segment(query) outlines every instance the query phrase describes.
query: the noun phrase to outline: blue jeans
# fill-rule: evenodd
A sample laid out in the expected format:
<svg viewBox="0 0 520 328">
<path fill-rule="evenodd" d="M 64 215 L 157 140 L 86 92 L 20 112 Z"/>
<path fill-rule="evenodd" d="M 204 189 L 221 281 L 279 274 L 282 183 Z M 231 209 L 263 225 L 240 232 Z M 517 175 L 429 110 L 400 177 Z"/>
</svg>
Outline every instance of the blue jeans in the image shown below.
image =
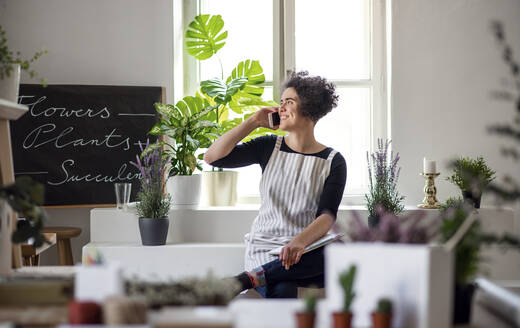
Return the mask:
<svg viewBox="0 0 520 328">
<path fill-rule="evenodd" d="M 321 288 L 324 287 L 324 258 L 323 254 L 324 246 L 303 255 L 298 263 L 292 266 L 287 270 L 282 266 L 282 262 L 277 259 L 262 265 L 265 273 L 266 285 L 261 287 L 256 287 L 257 292 L 265 298 L 297 298 L 297 287 L 308 287 L 312 286 Z"/>
</svg>

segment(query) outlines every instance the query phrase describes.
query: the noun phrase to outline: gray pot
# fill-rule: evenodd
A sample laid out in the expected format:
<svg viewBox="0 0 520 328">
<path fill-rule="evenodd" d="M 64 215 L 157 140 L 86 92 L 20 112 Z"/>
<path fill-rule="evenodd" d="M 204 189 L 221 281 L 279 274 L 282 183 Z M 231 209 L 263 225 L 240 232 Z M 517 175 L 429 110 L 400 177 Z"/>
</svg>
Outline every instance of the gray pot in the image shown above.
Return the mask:
<svg viewBox="0 0 520 328">
<path fill-rule="evenodd" d="M 169 221 L 169 217 L 161 218 L 145 218 L 139 217 L 139 226 L 142 243 L 142 245 L 147 246 L 156 246 L 165 244 L 168 232 Z"/>
</svg>

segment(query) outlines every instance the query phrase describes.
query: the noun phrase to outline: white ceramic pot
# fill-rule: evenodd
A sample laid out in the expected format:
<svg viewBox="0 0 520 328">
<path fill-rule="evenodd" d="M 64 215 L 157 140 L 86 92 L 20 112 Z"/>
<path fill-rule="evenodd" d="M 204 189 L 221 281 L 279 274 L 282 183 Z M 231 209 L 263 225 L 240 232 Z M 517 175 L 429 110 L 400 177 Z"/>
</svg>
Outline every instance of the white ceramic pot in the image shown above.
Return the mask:
<svg viewBox="0 0 520 328">
<path fill-rule="evenodd" d="M 199 205 L 201 182 L 201 174 L 194 174 L 190 176 L 179 175 L 171 177 L 168 180 L 166 186 L 168 192 L 171 196 L 173 205 Z"/>
<path fill-rule="evenodd" d="M 205 203 L 209 206 L 235 206 L 237 199 L 237 184 L 238 172 L 234 171 L 203 171 L 203 181 L 205 197 Z"/>
<path fill-rule="evenodd" d="M 0 99 L 5 99 L 12 102 L 17 103 L 18 101 L 18 96 L 20 80 L 20 65 L 15 63 L 9 77 L 4 76 L 4 79 L 0 79 Z"/>
</svg>

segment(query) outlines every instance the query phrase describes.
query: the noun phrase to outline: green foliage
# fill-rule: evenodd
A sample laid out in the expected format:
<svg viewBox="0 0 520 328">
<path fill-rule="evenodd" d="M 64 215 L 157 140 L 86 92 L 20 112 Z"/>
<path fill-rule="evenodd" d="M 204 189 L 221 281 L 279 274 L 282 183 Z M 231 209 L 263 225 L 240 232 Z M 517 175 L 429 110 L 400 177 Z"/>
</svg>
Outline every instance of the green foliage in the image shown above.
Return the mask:
<svg viewBox="0 0 520 328">
<path fill-rule="evenodd" d="M 0 24 L 0 80 L 10 76 L 14 68 L 13 64 L 20 64 L 21 69 L 29 73 L 30 78 L 34 78 L 37 74 L 36 70 L 31 69 L 31 65 L 40 57 L 44 54 L 48 54 L 47 50 L 43 49 L 40 51 L 35 53 L 29 60 L 25 60 L 21 58 L 21 53 L 17 52 L 15 56 L 11 50 L 10 51 L 7 44 L 7 40 L 5 31 Z M 46 86 L 46 80 L 42 78 L 41 82 L 43 86 Z"/>
<path fill-rule="evenodd" d="M 156 111 L 161 115 L 160 121 L 152 127 L 149 133 L 153 135 L 162 135 L 166 136 L 170 139 L 161 143 L 160 147 L 165 147 L 165 153 L 170 159 L 171 164 L 168 176 L 181 175 L 192 175 L 195 169 L 202 170 L 202 166 L 197 160 L 195 153 L 199 148 L 206 148 L 210 146 L 218 124 L 205 119 L 208 113 L 214 110 L 218 106 L 210 106 L 208 100 L 202 97 L 195 97 L 187 96 L 174 105 L 158 103 L 155 104 Z"/>
<path fill-rule="evenodd" d="M 15 183 L 4 187 L 0 187 L 0 199 L 5 199 L 14 211 L 16 211 L 26 219 L 25 221 L 19 221 L 15 230 L 12 235 L 12 242 L 17 243 L 25 242 L 30 238 L 34 238 L 33 246 L 38 247 L 47 241 L 42 233 L 44 223 L 48 220 L 46 212 L 40 207 L 44 202 L 44 186 L 27 176 L 16 177 Z"/>
<path fill-rule="evenodd" d="M 384 313 L 388 314 L 392 313 L 393 309 L 393 304 L 391 300 L 387 298 L 380 298 L 378 302 L 376 312 L 380 313 Z"/>
<path fill-rule="evenodd" d="M 265 89 L 262 85 L 265 81 L 263 69 L 258 60 L 247 59 L 238 63 L 233 69 L 228 77 L 224 80 L 224 72 L 220 58 L 221 76 L 212 78 L 201 82 L 200 87 L 201 97 L 205 97 L 211 106 L 217 106 L 203 118 L 218 124 L 215 133 L 209 136 L 214 140 L 228 131 L 237 126 L 248 118 L 261 107 L 270 106 L 279 106 L 275 101 L 266 101 L 261 98 Z M 199 60 L 205 60 L 210 58 L 214 55 L 224 46 L 228 31 L 221 32 L 224 27 L 224 21 L 220 15 L 197 15 L 190 24 L 186 32 L 186 45 L 188 53 Z M 285 133 L 264 128 L 254 129 L 244 140 L 245 141 L 270 133 L 281 135 Z M 230 118 L 230 112 L 234 112 L 236 117 Z"/>
<path fill-rule="evenodd" d="M 137 212 L 139 217 L 146 218 L 163 218 L 167 216 L 170 208 L 171 197 L 169 194 L 166 198 L 162 189 L 154 188 L 143 185 L 137 196 L 138 200 L 136 206 Z"/>
<path fill-rule="evenodd" d="M 305 299 L 305 312 L 312 313 L 314 313 L 317 300 L 317 297 L 314 295 L 308 295 Z"/>
<path fill-rule="evenodd" d="M 456 283 L 463 284 L 469 283 L 474 277 L 478 271 L 480 259 L 480 249 L 481 245 L 480 240 L 481 228 L 480 224 L 477 220 L 455 248 L 455 279 Z M 464 206 L 464 201 L 460 198 L 449 198 L 441 207 L 442 214 L 443 219 L 440 227 L 441 239 L 442 243 L 448 241 L 456 232 L 464 222 L 468 216 L 467 211 Z"/>
<path fill-rule="evenodd" d="M 222 279 L 209 274 L 205 277 L 187 278 L 175 281 L 155 282 L 132 280 L 126 282 L 125 290 L 128 296 L 142 297 L 146 298 L 148 304 L 153 307 L 166 306 L 178 306 L 215 305 L 227 305 L 240 290 L 239 283 L 234 279 Z"/>
<path fill-rule="evenodd" d="M 339 281 L 342 288 L 344 292 L 344 300 L 343 313 L 349 313 L 351 306 L 353 300 L 355 296 L 355 293 L 353 289 L 356 272 L 357 269 L 355 265 L 351 265 L 349 269 L 341 273 L 339 277 Z"/>
<path fill-rule="evenodd" d="M 482 245 L 496 245 L 505 246 L 520 250 L 520 239 L 507 233 L 501 236 L 483 232 L 479 221 L 475 221 L 466 234 L 455 248 L 455 281 L 459 284 L 466 284 L 471 282 L 479 270 L 479 265 L 482 259 L 480 253 Z M 441 207 L 441 215 L 443 219 L 440 227 L 441 241 L 445 242 L 450 239 L 464 222 L 468 216 L 469 211 L 474 209 L 470 205 L 466 203 L 460 198 L 449 198 Z"/>
<path fill-rule="evenodd" d="M 452 163 L 453 173 L 451 176 L 446 178 L 446 180 L 458 186 L 463 191 L 470 191 L 475 195 L 480 195 L 487 186 L 491 182 L 495 179 L 495 174 L 496 172 L 489 168 L 482 157 L 479 157 L 475 160 L 468 157 L 464 157 L 456 160 Z"/>
<path fill-rule="evenodd" d="M 196 16 L 189 26 L 185 34 L 187 52 L 199 60 L 203 60 L 211 58 L 219 50 L 225 45 L 225 39 L 227 38 L 228 32 L 221 32 L 224 26 L 224 22 L 221 15 L 209 16 L 211 15 L 200 15 Z"/>
</svg>

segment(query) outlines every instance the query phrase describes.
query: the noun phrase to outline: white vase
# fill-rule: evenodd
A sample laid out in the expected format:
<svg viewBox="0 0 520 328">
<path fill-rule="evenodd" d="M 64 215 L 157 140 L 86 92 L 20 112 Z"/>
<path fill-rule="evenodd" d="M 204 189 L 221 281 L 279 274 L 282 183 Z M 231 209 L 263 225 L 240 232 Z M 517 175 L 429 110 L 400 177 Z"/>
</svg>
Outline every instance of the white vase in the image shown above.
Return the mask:
<svg viewBox="0 0 520 328">
<path fill-rule="evenodd" d="M 199 205 L 201 182 L 201 174 L 194 174 L 190 176 L 179 175 L 173 176 L 168 179 L 166 186 L 168 192 L 171 196 L 173 205 Z"/>
<path fill-rule="evenodd" d="M 237 184 L 238 172 L 234 171 L 203 171 L 203 180 L 205 199 L 206 204 L 210 206 L 235 206 L 237 199 Z"/>
<path fill-rule="evenodd" d="M 5 76 L 0 81 L 0 99 L 5 99 L 12 102 L 17 103 L 18 101 L 18 96 L 20 80 L 20 64 L 13 64 L 13 69 L 11 72 L 9 77 Z"/>
</svg>

